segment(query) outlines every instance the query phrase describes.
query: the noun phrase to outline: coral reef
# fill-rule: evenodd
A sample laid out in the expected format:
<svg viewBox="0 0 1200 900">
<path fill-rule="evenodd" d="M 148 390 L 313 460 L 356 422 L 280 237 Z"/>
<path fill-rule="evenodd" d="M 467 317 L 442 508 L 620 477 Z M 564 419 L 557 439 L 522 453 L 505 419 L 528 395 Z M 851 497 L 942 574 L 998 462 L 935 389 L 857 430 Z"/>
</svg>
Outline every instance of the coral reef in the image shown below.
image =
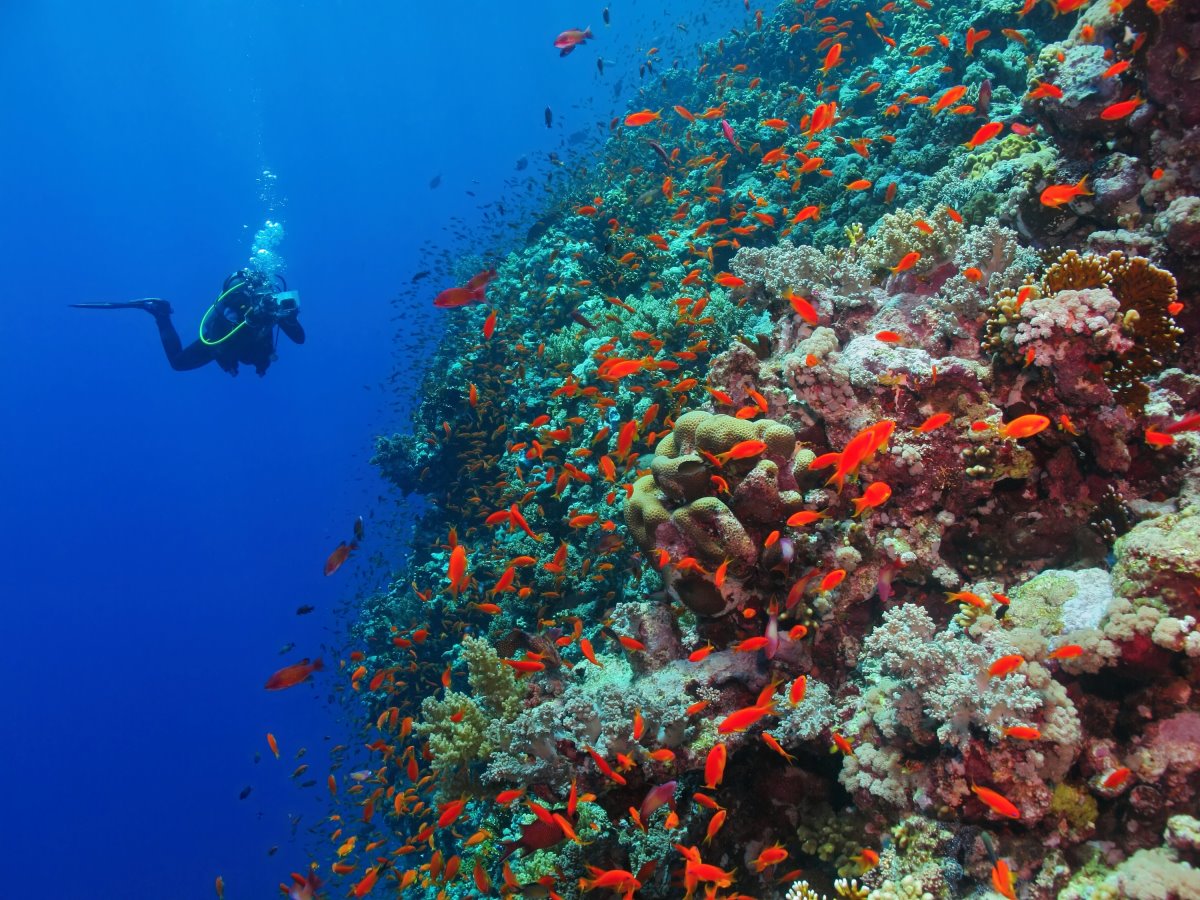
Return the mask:
<svg viewBox="0 0 1200 900">
<path fill-rule="evenodd" d="M 388 588 L 364 599 L 355 633 L 352 685 L 373 730 L 361 770 L 379 773 L 351 797 L 371 807 L 343 816 L 363 838 L 398 842 L 388 866 L 362 853 L 343 865 L 378 865 L 415 896 L 477 896 L 780 897 L 943 898 L 993 891 L 1022 897 L 1195 896 L 1200 768 L 1200 389 L 1196 291 L 1200 285 L 1200 105 L 1175 84 L 1200 59 L 1194 8 L 1155 0 L 1016 12 L 1009 3 L 861 8 L 836 0 L 820 13 L 787 2 L 701 51 L 698 67 L 650 68 L 627 121 L 615 120 L 598 163 L 575 171 L 521 246 L 493 261 L 465 263 L 454 284 L 485 276 L 485 303 L 453 310 L 408 430 L 377 442 L 379 471 L 402 493 L 419 495 L 411 552 Z"/>
</svg>

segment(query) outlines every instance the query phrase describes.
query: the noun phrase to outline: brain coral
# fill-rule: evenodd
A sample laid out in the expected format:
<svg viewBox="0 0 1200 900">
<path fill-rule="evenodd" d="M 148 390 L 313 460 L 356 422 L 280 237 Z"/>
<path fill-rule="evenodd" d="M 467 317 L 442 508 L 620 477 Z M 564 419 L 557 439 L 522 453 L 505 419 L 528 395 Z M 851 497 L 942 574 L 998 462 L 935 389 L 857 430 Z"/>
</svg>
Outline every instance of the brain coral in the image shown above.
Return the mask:
<svg viewBox="0 0 1200 900">
<path fill-rule="evenodd" d="M 668 589 L 692 610 L 703 615 L 719 615 L 744 602 L 753 571 L 763 563 L 772 564 L 773 553 L 759 551 L 766 533 L 804 504 L 794 477 L 795 435 L 789 427 L 773 420 L 748 421 L 730 416 L 692 410 L 677 418 L 673 431 L 659 442 L 650 472 L 634 484 L 625 518 L 637 542 L 647 553 L 661 548 L 674 560 L 694 559 L 697 565 L 668 573 Z M 749 442 L 761 442 L 762 447 L 744 458 L 724 458 L 734 447 L 749 448 Z M 711 572 L 729 559 L 729 577 L 719 588 Z"/>
</svg>

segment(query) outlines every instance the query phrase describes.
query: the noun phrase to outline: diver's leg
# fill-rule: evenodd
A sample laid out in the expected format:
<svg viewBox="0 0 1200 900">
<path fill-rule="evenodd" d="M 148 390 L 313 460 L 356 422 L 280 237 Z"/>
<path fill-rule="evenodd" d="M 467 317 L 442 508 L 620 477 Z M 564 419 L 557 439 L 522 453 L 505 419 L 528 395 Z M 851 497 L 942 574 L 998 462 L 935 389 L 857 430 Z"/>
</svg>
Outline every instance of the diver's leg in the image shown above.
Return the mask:
<svg viewBox="0 0 1200 900">
<path fill-rule="evenodd" d="M 170 365 L 176 371 L 192 370 L 203 366 L 214 359 L 211 349 L 198 340 L 184 348 L 180 338 L 171 320 L 170 310 L 155 312 L 154 317 L 162 345 Z"/>
</svg>

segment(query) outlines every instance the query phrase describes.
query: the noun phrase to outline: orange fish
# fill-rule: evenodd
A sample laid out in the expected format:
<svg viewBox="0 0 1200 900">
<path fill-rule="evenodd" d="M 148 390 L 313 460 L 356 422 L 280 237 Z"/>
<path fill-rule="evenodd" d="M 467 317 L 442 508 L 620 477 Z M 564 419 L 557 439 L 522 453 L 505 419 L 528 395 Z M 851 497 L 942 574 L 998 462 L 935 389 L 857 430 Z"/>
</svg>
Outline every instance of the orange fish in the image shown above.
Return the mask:
<svg viewBox="0 0 1200 900">
<path fill-rule="evenodd" d="M 1173 444 L 1175 440 L 1172 435 L 1150 428 L 1146 428 L 1144 438 L 1148 445 L 1159 449 Z"/>
<path fill-rule="evenodd" d="M 996 891 L 1008 900 L 1016 900 L 1015 887 L 1016 878 L 1005 861 L 997 858 L 991 871 L 992 884 Z"/>
<path fill-rule="evenodd" d="M 636 127 L 645 125 L 657 120 L 660 118 L 660 114 L 647 109 L 641 111 L 629 114 L 624 120 L 624 124 L 628 127 Z"/>
<path fill-rule="evenodd" d="M 299 663 L 280 669 L 269 678 L 265 685 L 266 690 L 279 690 L 292 687 L 305 681 L 315 672 L 323 670 L 323 661 L 319 658 L 310 663 L 309 659 L 305 658 Z"/>
<path fill-rule="evenodd" d="M 794 310 L 808 325 L 816 325 L 818 321 L 818 315 L 816 309 L 808 300 L 793 293 L 789 289 L 784 292 L 785 297 L 789 302 Z"/>
<path fill-rule="evenodd" d="M 826 517 L 825 512 L 805 511 L 800 511 L 789 517 L 786 524 L 792 527 L 803 527 Z"/>
<path fill-rule="evenodd" d="M 1021 666 L 1025 661 L 1024 657 L 1019 654 L 1009 654 L 1000 657 L 991 664 L 987 670 L 989 677 L 1003 677 L 1011 673 Z"/>
<path fill-rule="evenodd" d="M 768 701 L 765 705 L 758 705 L 742 708 L 725 717 L 718 725 L 718 734 L 726 734 L 744 731 L 765 716 L 774 714 L 773 702 Z"/>
<path fill-rule="evenodd" d="M 1001 436 L 1007 438 L 1025 438 L 1033 436 L 1039 433 L 1049 426 L 1050 420 L 1045 416 L 1036 414 L 1023 415 L 1012 421 L 1003 425 L 999 430 Z"/>
<path fill-rule="evenodd" d="M 1128 782 L 1132 775 L 1131 770 L 1125 766 L 1112 770 L 1112 771 L 1102 778 L 1100 782 L 1101 786 L 1107 789 L 1116 790 L 1120 788 Z"/>
<path fill-rule="evenodd" d="M 1086 176 L 1085 174 L 1075 185 L 1052 185 L 1045 188 L 1040 196 L 1040 202 L 1044 205 L 1054 208 L 1058 208 L 1070 202 L 1079 196 L 1091 196 L 1092 192 L 1085 190 Z"/>
<path fill-rule="evenodd" d="M 718 284 L 725 287 L 741 287 L 745 285 L 744 280 L 730 273 L 723 272 L 717 274 L 713 280 Z"/>
<path fill-rule="evenodd" d="M 727 452 L 720 454 L 716 457 L 721 463 L 749 458 L 760 454 L 767 449 L 766 443 L 760 440 L 745 440 L 737 443 Z"/>
<path fill-rule="evenodd" d="M 267 741 L 276 759 L 280 759 L 280 755 L 276 739 L 272 733 L 267 733 Z"/>
<path fill-rule="evenodd" d="M 1128 100 L 1111 104 L 1101 111 L 1101 119 L 1108 121 L 1115 121 L 1126 117 L 1139 107 L 1145 100 L 1135 97 Z"/>
<path fill-rule="evenodd" d="M 756 872 L 761 873 L 768 868 L 786 860 L 790 856 L 781 844 L 777 843 L 762 850 L 752 864 Z"/>
<path fill-rule="evenodd" d="M 1029 740 L 1033 741 L 1041 739 L 1041 733 L 1039 729 L 1029 726 L 1011 726 L 1004 729 L 1005 736 L 1016 738 L 1022 740 Z"/>
<path fill-rule="evenodd" d="M 852 191 L 861 191 L 866 190 L 872 187 L 872 181 L 865 179 L 858 179 L 847 184 L 845 189 Z"/>
<path fill-rule="evenodd" d="M 921 258 L 921 254 L 917 251 L 910 251 L 893 267 L 889 269 L 894 273 L 906 271 L 914 266 Z"/>
<path fill-rule="evenodd" d="M 973 150 L 996 137 L 1004 129 L 1004 124 L 1000 122 L 990 122 L 980 127 L 969 141 L 963 145 Z"/>
<path fill-rule="evenodd" d="M 987 38 L 991 34 L 990 30 L 982 30 L 978 31 L 973 27 L 969 27 L 966 35 L 965 44 L 965 56 L 972 56 L 975 46 L 980 42 Z"/>
<path fill-rule="evenodd" d="M 1073 658 L 1080 656 L 1083 652 L 1083 648 L 1077 644 L 1066 644 L 1058 647 L 1048 655 L 1048 658 L 1057 660 Z"/>
<path fill-rule="evenodd" d="M 838 732 L 832 732 L 833 747 L 830 752 L 840 752 L 845 755 L 851 756 L 855 755 L 851 742 Z"/>
<path fill-rule="evenodd" d="M 1028 99 L 1034 100 L 1047 98 L 1058 99 L 1062 99 L 1064 95 L 1063 90 L 1056 85 L 1045 82 L 1041 82 L 1031 91 L 1027 95 Z"/>
<path fill-rule="evenodd" d="M 803 700 L 806 694 L 807 678 L 804 674 L 796 678 L 789 691 L 789 703 L 793 706 L 798 706 Z"/>
<path fill-rule="evenodd" d="M 842 583 L 846 575 L 846 570 L 838 568 L 831 571 L 824 576 L 818 585 L 818 592 L 823 593 L 827 591 L 832 590 Z"/>
<path fill-rule="evenodd" d="M 872 482 L 865 490 L 861 497 L 855 498 L 852 502 L 855 507 L 855 517 L 861 516 L 864 511 L 878 507 L 888 500 L 892 494 L 892 490 L 886 482 Z"/>
<path fill-rule="evenodd" d="M 467 572 L 467 558 L 464 546 L 459 544 L 452 549 L 448 566 L 448 577 L 452 594 L 456 597 L 465 586 L 468 579 Z"/>
<path fill-rule="evenodd" d="M 919 426 L 914 429 L 915 432 L 923 434 L 931 432 L 945 425 L 951 418 L 951 414 L 943 412 L 931 415 Z"/>
<path fill-rule="evenodd" d="M 931 103 L 932 107 L 932 114 L 936 115 L 940 112 L 953 105 L 964 96 L 967 90 L 966 86 L 960 85 L 950 88 L 943 92 L 939 98 Z"/>
<path fill-rule="evenodd" d="M 999 793 L 991 789 L 972 784 L 971 789 L 987 807 L 999 815 L 1011 818 L 1020 818 L 1020 811 L 1012 802 Z"/>
</svg>

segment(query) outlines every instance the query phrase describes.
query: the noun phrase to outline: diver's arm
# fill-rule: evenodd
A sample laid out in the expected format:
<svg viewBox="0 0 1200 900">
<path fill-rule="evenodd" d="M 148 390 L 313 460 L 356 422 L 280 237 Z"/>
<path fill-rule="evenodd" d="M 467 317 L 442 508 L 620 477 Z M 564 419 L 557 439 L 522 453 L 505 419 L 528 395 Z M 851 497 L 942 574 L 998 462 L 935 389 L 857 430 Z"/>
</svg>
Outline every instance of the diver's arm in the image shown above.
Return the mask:
<svg viewBox="0 0 1200 900">
<path fill-rule="evenodd" d="M 296 314 L 280 317 L 277 321 L 280 328 L 292 341 L 298 344 L 303 344 L 305 341 L 305 331 L 299 322 Z"/>
</svg>

